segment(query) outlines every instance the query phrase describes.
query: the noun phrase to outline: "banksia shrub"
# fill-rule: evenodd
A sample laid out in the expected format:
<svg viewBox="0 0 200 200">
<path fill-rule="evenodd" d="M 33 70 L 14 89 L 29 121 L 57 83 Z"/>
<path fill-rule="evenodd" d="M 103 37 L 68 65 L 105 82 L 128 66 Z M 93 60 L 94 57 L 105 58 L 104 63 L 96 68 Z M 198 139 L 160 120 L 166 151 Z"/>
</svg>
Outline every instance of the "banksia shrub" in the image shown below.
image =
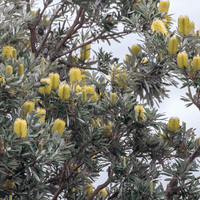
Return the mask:
<svg viewBox="0 0 200 200">
<path fill-rule="evenodd" d="M 160 1 L 158 9 L 158 12 L 166 12 L 167 15 L 169 9 L 170 3 L 169 1 Z"/>
<path fill-rule="evenodd" d="M 70 86 L 67 84 L 62 83 L 62 84 L 59 85 L 58 91 L 58 95 L 60 99 L 64 100 L 68 100 L 70 96 Z"/>
<path fill-rule="evenodd" d="M 44 95 L 45 94 L 50 94 L 51 90 L 51 82 L 50 78 L 42 78 L 40 82 L 43 83 L 41 82 L 49 84 L 44 86 L 43 86 L 39 88 L 39 92 Z"/>
<path fill-rule="evenodd" d="M 27 113 L 29 113 L 33 110 L 34 110 L 35 105 L 34 102 L 28 101 L 26 101 L 23 106 L 23 112 L 26 117 Z"/>
<path fill-rule="evenodd" d="M 23 75 L 24 71 L 24 67 L 21 63 L 18 68 L 18 76 L 21 77 Z"/>
<path fill-rule="evenodd" d="M 45 121 L 46 111 L 45 109 L 37 108 L 36 112 L 38 113 L 35 115 L 39 115 L 41 114 L 44 115 L 40 118 L 39 118 L 42 123 L 46 122 Z"/>
<path fill-rule="evenodd" d="M 143 107 L 144 106 L 138 105 L 137 106 L 136 105 L 134 109 L 135 111 L 135 117 L 136 119 L 141 118 L 144 120 L 146 119 L 145 110 Z"/>
<path fill-rule="evenodd" d="M 178 39 L 175 37 L 170 37 L 169 42 L 168 50 L 169 54 L 176 54 L 178 49 Z"/>
<path fill-rule="evenodd" d="M 21 138 L 26 137 L 27 131 L 27 124 L 25 120 L 18 118 L 17 118 L 14 123 L 14 132 L 16 136 L 20 136 L 21 134 Z"/>
<path fill-rule="evenodd" d="M 198 56 L 194 56 L 193 59 L 193 68 L 192 66 L 193 70 L 197 70 L 195 71 L 200 70 L 200 57 Z"/>
<path fill-rule="evenodd" d="M 154 20 L 151 26 L 151 29 L 154 33 L 154 31 L 158 31 L 159 35 L 161 33 L 164 35 L 166 35 L 168 31 L 167 30 L 165 26 L 163 21 L 161 20 Z"/>
<path fill-rule="evenodd" d="M 168 122 L 168 130 L 171 130 L 169 131 L 174 132 L 178 130 L 179 128 L 179 120 L 180 119 L 176 118 L 171 117 Z"/>
<path fill-rule="evenodd" d="M 81 72 L 79 68 L 74 67 L 72 68 L 71 68 L 69 72 L 70 78 L 70 83 L 72 84 L 76 81 L 78 81 L 79 84 L 81 80 Z"/>
<path fill-rule="evenodd" d="M 57 89 L 58 85 L 59 87 L 59 83 L 60 77 L 58 73 L 53 74 L 55 73 L 51 73 L 50 72 L 49 77 L 51 81 L 51 89 L 55 89 L 53 90 Z"/>
<path fill-rule="evenodd" d="M 85 46 L 81 49 L 81 60 L 88 60 L 90 56 L 90 52 L 91 44 L 89 44 Z"/>
<path fill-rule="evenodd" d="M 186 53 L 178 53 L 177 58 L 177 63 L 179 68 L 188 67 L 189 63 L 188 62 L 188 54 Z"/>
<path fill-rule="evenodd" d="M 57 130 L 58 132 L 58 134 L 63 134 L 63 133 L 65 126 L 65 122 L 64 121 L 60 119 L 56 119 L 54 123 L 53 128 L 52 127 L 53 135 Z"/>
<path fill-rule="evenodd" d="M 189 23 L 189 17 L 187 16 L 180 16 L 178 19 L 178 33 L 183 33 L 185 35 L 189 34 L 190 29 L 189 31 L 189 25 L 190 21 Z"/>
<path fill-rule="evenodd" d="M 10 65 L 6 67 L 6 75 L 8 75 L 8 73 L 12 74 L 13 72 L 13 70 L 12 65 L 11 67 Z"/>
<path fill-rule="evenodd" d="M 138 56 L 139 53 L 141 48 L 140 47 L 139 45 L 134 45 L 133 47 L 132 45 L 132 50 L 135 55 Z"/>
</svg>

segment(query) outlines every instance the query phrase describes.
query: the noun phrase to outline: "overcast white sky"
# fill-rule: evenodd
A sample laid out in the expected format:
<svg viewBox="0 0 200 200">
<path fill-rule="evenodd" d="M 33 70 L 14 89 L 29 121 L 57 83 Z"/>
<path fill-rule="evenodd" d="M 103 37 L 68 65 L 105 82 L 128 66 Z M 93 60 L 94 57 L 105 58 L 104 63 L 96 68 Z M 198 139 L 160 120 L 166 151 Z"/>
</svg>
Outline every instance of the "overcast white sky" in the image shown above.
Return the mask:
<svg viewBox="0 0 200 200">
<path fill-rule="evenodd" d="M 169 118 L 173 116 L 181 118 L 180 119 L 181 124 L 183 120 L 186 124 L 186 128 L 189 129 L 190 127 L 197 128 L 197 132 L 196 130 L 195 133 L 200 138 L 200 113 L 198 109 L 194 106 L 186 108 L 184 102 L 180 101 L 180 96 L 185 94 L 186 90 L 172 87 L 168 88 L 171 90 L 169 99 L 165 99 L 160 106 L 159 110 L 161 113 L 165 112 L 167 117 Z M 172 18 L 174 23 L 172 30 L 174 30 L 177 26 L 177 20 L 180 15 L 188 15 L 191 21 L 195 22 L 195 31 L 200 29 L 200 21 L 199 12 L 200 4 L 200 0 L 171 0 L 170 3 L 169 14 L 173 14 Z M 100 48 L 101 46 L 108 51 L 113 52 L 114 57 L 119 57 L 121 62 L 125 57 L 125 53 L 129 53 L 128 48 L 135 44 L 139 43 L 137 40 L 138 36 L 134 34 L 131 34 L 120 41 L 122 43 L 112 42 L 112 46 L 108 46 L 107 43 L 97 44 L 93 45 L 93 48 L 96 49 Z M 106 178 L 103 175 L 94 185 L 102 184 Z M 42 7 L 42 1 L 40 0 L 35 1 L 41 3 L 35 7 Z M 58 0 L 54 0 L 53 3 L 59 2 Z"/>
</svg>

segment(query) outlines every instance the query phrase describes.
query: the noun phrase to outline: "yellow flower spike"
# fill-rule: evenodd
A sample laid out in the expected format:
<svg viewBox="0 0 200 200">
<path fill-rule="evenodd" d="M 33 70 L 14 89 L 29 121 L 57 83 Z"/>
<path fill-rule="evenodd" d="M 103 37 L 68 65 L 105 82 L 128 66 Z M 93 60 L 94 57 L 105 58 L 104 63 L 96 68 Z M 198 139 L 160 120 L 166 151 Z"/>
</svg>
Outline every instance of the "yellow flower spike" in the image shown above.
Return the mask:
<svg viewBox="0 0 200 200">
<path fill-rule="evenodd" d="M 169 131 L 174 132 L 178 130 L 179 128 L 179 118 L 175 118 L 171 117 L 168 122 L 168 130 L 171 130 Z"/>
<path fill-rule="evenodd" d="M 94 86 L 90 85 L 86 86 L 85 87 L 85 88 L 87 92 L 87 94 L 95 94 L 95 90 Z"/>
<path fill-rule="evenodd" d="M 57 88 L 59 85 L 60 77 L 58 73 L 53 74 L 55 73 L 51 73 L 50 72 L 49 77 L 51 81 L 51 89 L 55 89 L 53 90 L 57 89 Z"/>
<path fill-rule="evenodd" d="M 81 49 L 81 60 L 88 60 L 90 56 L 90 54 L 91 44 L 89 44 L 85 46 Z"/>
<path fill-rule="evenodd" d="M 185 35 L 189 34 L 189 20 L 188 16 L 180 16 L 178 19 L 178 33 L 183 33 Z"/>
<path fill-rule="evenodd" d="M 8 179 L 4 185 L 5 188 L 13 189 L 14 187 L 14 182 L 10 180 L 9 181 Z"/>
<path fill-rule="evenodd" d="M 45 83 L 49 84 L 39 88 L 39 92 L 44 95 L 45 94 L 50 94 L 51 90 L 51 82 L 50 78 L 43 78 L 39 81 L 42 83 L 43 82 L 47 82 Z"/>
<path fill-rule="evenodd" d="M 5 78 L 4 77 L 0 77 L 0 79 L 1 85 L 0 83 L 1 87 L 5 84 Z"/>
<path fill-rule="evenodd" d="M 45 58 L 42 58 L 41 61 L 41 70 L 43 74 L 44 70 Z"/>
<path fill-rule="evenodd" d="M 170 3 L 169 1 L 160 1 L 158 9 L 158 12 L 166 12 L 167 15 L 169 9 Z"/>
<path fill-rule="evenodd" d="M 128 55 L 126 55 L 126 62 L 131 62 L 131 58 L 129 58 L 133 56 L 130 54 Z M 135 61 L 134 60 L 132 64 L 133 64 L 134 67 L 135 65 Z"/>
<path fill-rule="evenodd" d="M 111 122 L 109 121 L 108 125 L 104 125 L 103 128 L 105 133 L 103 135 L 104 138 L 110 137 L 111 133 L 112 133 L 111 128 Z"/>
<path fill-rule="evenodd" d="M 177 63 L 179 68 L 183 68 L 184 66 L 187 67 L 188 67 L 189 63 L 188 62 L 188 54 L 186 53 L 178 53 L 177 58 Z"/>
<path fill-rule="evenodd" d="M 54 123 L 53 128 L 52 127 L 53 135 L 58 129 L 58 134 L 63 134 L 63 133 L 65 126 L 65 122 L 64 121 L 60 119 L 56 119 Z"/>
<path fill-rule="evenodd" d="M 6 75 L 8 75 L 8 73 L 12 74 L 13 72 L 13 70 L 12 65 L 11 67 L 10 65 L 6 67 Z"/>
<path fill-rule="evenodd" d="M 135 55 L 138 56 L 139 53 L 141 48 L 140 47 L 139 45 L 134 45 L 133 47 L 132 45 L 132 50 Z"/>
<path fill-rule="evenodd" d="M 194 22 L 189 22 L 189 34 L 191 30 L 192 32 L 191 34 L 194 36 L 194 31 L 195 26 Z M 193 31 L 192 31 L 192 30 L 193 30 Z"/>
<path fill-rule="evenodd" d="M 26 101 L 23 105 L 23 112 L 26 117 L 27 113 L 29 113 L 29 115 L 31 111 L 34 110 L 35 105 L 34 102 L 28 101 Z"/>
<path fill-rule="evenodd" d="M 43 149 L 43 143 L 41 142 L 40 141 L 39 145 L 38 145 L 40 150 L 42 151 Z"/>
<path fill-rule="evenodd" d="M 72 188 L 71 190 L 73 194 L 74 193 L 76 192 L 76 188 Z"/>
<path fill-rule="evenodd" d="M 9 195 L 9 200 L 12 200 L 12 195 Z"/>
<path fill-rule="evenodd" d="M 24 71 L 24 67 L 21 63 L 18 68 L 18 76 L 21 77 L 23 75 Z"/>
<path fill-rule="evenodd" d="M 138 117 L 142 118 L 144 121 L 146 119 L 145 110 L 143 107 L 144 106 L 138 105 L 136 106 L 135 106 L 134 110 L 135 108 L 135 118 L 138 119 Z"/>
<path fill-rule="evenodd" d="M 32 15 L 35 16 L 36 16 L 37 12 L 38 11 L 32 11 Z"/>
<path fill-rule="evenodd" d="M 93 193 L 94 187 L 90 184 L 88 184 L 84 186 L 84 191 L 86 191 L 87 190 L 86 196 L 87 195 L 88 196 Z"/>
<path fill-rule="evenodd" d="M 123 156 L 123 168 L 126 168 L 126 157 Z"/>
<path fill-rule="evenodd" d="M 101 195 L 102 197 L 106 197 L 107 196 L 107 192 L 106 189 L 102 189 L 101 191 L 100 189 Z"/>
<path fill-rule="evenodd" d="M 163 35 L 167 35 L 168 32 L 165 26 L 163 21 L 161 20 L 154 20 L 151 26 L 151 29 L 154 33 L 154 31 L 158 31 L 159 35 L 161 32 Z"/>
<path fill-rule="evenodd" d="M 110 101 L 113 106 L 115 103 L 115 98 L 116 94 L 115 93 L 111 93 Z"/>
<path fill-rule="evenodd" d="M 83 90 L 82 93 L 82 99 L 81 97 L 82 102 L 86 102 L 87 98 L 87 95 L 86 90 Z"/>
<path fill-rule="evenodd" d="M 197 144 L 199 147 L 200 143 L 200 138 L 198 138 L 197 140 Z"/>
<path fill-rule="evenodd" d="M 150 192 L 152 196 L 153 190 L 153 183 L 154 182 L 150 181 Z"/>
<path fill-rule="evenodd" d="M 12 53 L 13 47 L 11 46 L 4 46 L 2 52 L 2 54 L 6 56 L 8 59 L 11 55 L 12 57 Z"/>
<path fill-rule="evenodd" d="M 91 94 L 91 98 L 92 102 L 93 102 L 100 97 L 99 96 L 96 92 L 92 95 Z"/>
<path fill-rule="evenodd" d="M 192 68 L 196 71 L 200 70 L 200 57 L 198 56 L 194 56 L 193 59 L 193 67 Z"/>
<path fill-rule="evenodd" d="M 170 54 L 176 54 L 178 49 L 178 38 L 174 37 L 170 37 L 169 41 L 168 52 Z"/>
<path fill-rule="evenodd" d="M 39 118 L 42 124 L 43 123 L 45 122 L 46 110 L 45 109 L 37 108 L 36 112 L 38 113 L 36 115 L 44 114 L 43 115 L 41 118 Z"/>
<path fill-rule="evenodd" d="M 196 33 L 197 36 L 200 36 L 200 30 L 197 30 Z"/>
<path fill-rule="evenodd" d="M 58 91 L 58 95 L 60 99 L 64 100 L 68 100 L 70 97 L 70 86 L 67 84 L 62 83 L 62 84 L 59 85 Z"/>
<path fill-rule="evenodd" d="M 74 67 L 70 69 L 69 73 L 70 77 L 70 82 L 72 86 L 73 82 L 78 81 L 79 84 L 81 80 L 81 72 L 79 68 Z"/>
<path fill-rule="evenodd" d="M 27 131 L 27 124 L 25 120 L 18 118 L 17 118 L 14 123 L 14 132 L 16 136 L 20 136 L 21 134 L 21 138 L 22 138 L 26 137 Z"/>
<path fill-rule="evenodd" d="M 12 51 L 12 57 L 15 59 L 13 60 L 17 60 L 17 50 L 13 48 Z"/>
</svg>

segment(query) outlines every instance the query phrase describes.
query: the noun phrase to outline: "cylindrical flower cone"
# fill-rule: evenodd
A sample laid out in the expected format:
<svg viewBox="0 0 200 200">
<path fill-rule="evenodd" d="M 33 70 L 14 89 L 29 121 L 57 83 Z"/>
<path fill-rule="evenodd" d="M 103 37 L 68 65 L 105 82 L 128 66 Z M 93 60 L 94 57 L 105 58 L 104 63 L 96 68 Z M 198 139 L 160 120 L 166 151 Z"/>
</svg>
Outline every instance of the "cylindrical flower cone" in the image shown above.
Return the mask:
<svg viewBox="0 0 200 200">
<path fill-rule="evenodd" d="M 69 72 L 70 78 L 70 83 L 72 84 L 76 81 L 78 81 L 79 84 L 82 78 L 81 77 L 81 72 L 79 68 L 74 67 L 72 68 L 71 68 Z"/>
<path fill-rule="evenodd" d="M 133 47 L 132 45 L 132 50 L 135 55 L 138 56 L 139 53 L 141 48 L 140 47 L 139 45 L 134 45 Z"/>
<path fill-rule="evenodd" d="M 65 126 L 65 122 L 64 121 L 60 119 L 56 119 L 54 123 L 53 128 L 52 127 L 53 135 L 57 130 L 58 132 L 58 134 L 63 134 L 63 133 Z"/>
<path fill-rule="evenodd" d="M 88 60 L 90 56 L 90 52 L 91 44 L 89 44 L 85 46 L 81 49 L 81 60 Z"/>
<path fill-rule="evenodd" d="M 178 49 L 178 39 L 175 37 L 171 37 L 169 40 L 169 45 L 168 50 L 169 54 L 176 54 Z"/>
<path fill-rule="evenodd" d="M 167 15 L 169 9 L 170 3 L 169 1 L 160 1 L 158 9 L 158 12 L 166 12 Z"/>
<path fill-rule="evenodd" d="M 51 89 L 55 89 L 53 90 L 57 89 L 58 85 L 59 87 L 59 83 L 60 77 L 58 73 L 53 74 L 55 73 L 51 73 L 50 72 L 49 77 L 51 81 Z"/>
<path fill-rule="evenodd" d="M 17 50 L 16 49 L 12 49 L 12 57 L 15 59 L 13 60 L 17 60 Z"/>
<path fill-rule="evenodd" d="M 23 106 L 23 111 L 25 116 L 28 114 L 26 113 L 30 113 L 33 109 L 34 110 L 35 105 L 34 102 L 28 101 L 26 101 Z"/>
<path fill-rule="evenodd" d="M 45 58 L 42 58 L 41 61 L 41 70 L 43 74 L 44 70 Z"/>
<path fill-rule="evenodd" d="M 151 26 L 151 29 L 154 33 L 154 31 L 158 31 L 159 35 L 161 33 L 164 35 L 166 35 L 168 32 L 165 26 L 163 21 L 158 19 L 159 20 L 154 20 Z"/>
<path fill-rule="evenodd" d="M 27 131 L 27 124 L 25 120 L 18 118 L 17 118 L 14 123 L 14 131 L 15 135 L 20 136 L 21 134 L 21 138 L 26 137 Z"/>
<path fill-rule="evenodd" d="M 183 33 L 185 35 L 189 34 L 189 17 L 187 16 L 180 16 L 178 19 L 178 33 Z"/>
<path fill-rule="evenodd" d="M 82 90 L 82 99 L 81 97 L 82 102 L 86 102 L 87 98 L 87 95 L 86 90 Z"/>
<path fill-rule="evenodd" d="M 21 63 L 18 68 L 18 76 L 21 77 L 23 75 L 24 71 L 24 67 Z"/>
<path fill-rule="evenodd" d="M 193 67 L 192 68 L 197 71 L 198 70 L 200 70 L 200 57 L 198 56 L 194 56 L 193 59 Z"/>
<path fill-rule="evenodd" d="M 60 99 L 64 100 L 68 100 L 70 97 L 70 86 L 67 84 L 60 84 L 58 90 L 58 95 Z"/>
<path fill-rule="evenodd" d="M 180 119 L 171 117 L 168 122 L 168 129 L 172 132 L 174 132 L 178 130 L 179 128 L 179 120 Z"/>
<path fill-rule="evenodd" d="M 11 67 L 10 65 L 6 67 L 6 75 L 8 75 L 8 73 L 12 74 L 13 72 L 13 70 L 12 65 Z"/>
<path fill-rule="evenodd" d="M 177 58 L 177 63 L 179 68 L 188 67 L 189 64 L 188 59 L 188 54 L 186 53 L 178 53 Z"/>
<path fill-rule="evenodd" d="M 115 93 L 111 93 L 110 101 L 113 106 L 115 103 L 115 98 L 116 94 Z"/>
<path fill-rule="evenodd" d="M 44 95 L 45 94 L 50 94 L 51 90 L 51 82 L 50 78 L 42 78 L 40 82 L 43 83 L 41 82 L 45 82 L 49 85 L 46 85 L 42 87 L 39 88 L 39 92 Z"/>
</svg>

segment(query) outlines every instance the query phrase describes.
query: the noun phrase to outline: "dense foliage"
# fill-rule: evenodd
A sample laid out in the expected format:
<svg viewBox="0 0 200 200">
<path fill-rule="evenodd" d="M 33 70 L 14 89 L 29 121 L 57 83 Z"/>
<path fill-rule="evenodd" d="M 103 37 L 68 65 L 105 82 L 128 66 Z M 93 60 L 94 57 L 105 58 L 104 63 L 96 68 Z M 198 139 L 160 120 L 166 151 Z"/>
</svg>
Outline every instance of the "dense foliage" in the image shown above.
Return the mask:
<svg viewBox="0 0 200 200">
<path fill-rule="evenodd" d="M 36 11 L 33 6 L 34 2 L 29 0 L 23 1 L 0 0 L 0 134 L 0 198 L 7 199 L 65 199 L 69 200 L 76 199 L 121 199 L 128 200 L 169 199 L 186 199 L 191 200 L 200 199 L 199 178 L 194 176 L 193 171 L 199 171 L 200 139 L 195 137 L 194 128 L 186 129 L 186 124 L 176 117 L 170 118 L 167 123 L 164 116 L 155 108 L 155 104 L 159 105 L 163 99 L 168 97 L 168 86 L 177 86 L 177 80 L 183 81 L 182 87 L 188 87 L 188 93 L 181 99 L 187 102 L 186 106 L 195 105 L 200 110 L 200 84 L 199 80 L 200 60 L 199 53 L 200 31 L 194 32 L 194 23 L 186 16 L 181 16 L 178 20 L 177 30 L 171 30 L 171 16 L 168 12 L 170 2 L 155 0 L 82 0 L 64 0 L 54 3 L 50 0 L 43 1 L 43 7 Z M 93 51 L 93 45 L 97 42 L 123 41 L 123 37 L 133 33 L 138 34 L 143 40 L 142 44 L 130 44 L 122 62 L 105 49 L 101 48 L 97 51 Z M 100 173 L 104 168 L 107 172 L 107 176 L 102 184 L 95 188 L 94 183 L 98 178 Z M 164 174 L 168 183 L 166 189 L 161 179 Z M 192 95 L 191 88 L 197 92 Z"/>
</svg>

